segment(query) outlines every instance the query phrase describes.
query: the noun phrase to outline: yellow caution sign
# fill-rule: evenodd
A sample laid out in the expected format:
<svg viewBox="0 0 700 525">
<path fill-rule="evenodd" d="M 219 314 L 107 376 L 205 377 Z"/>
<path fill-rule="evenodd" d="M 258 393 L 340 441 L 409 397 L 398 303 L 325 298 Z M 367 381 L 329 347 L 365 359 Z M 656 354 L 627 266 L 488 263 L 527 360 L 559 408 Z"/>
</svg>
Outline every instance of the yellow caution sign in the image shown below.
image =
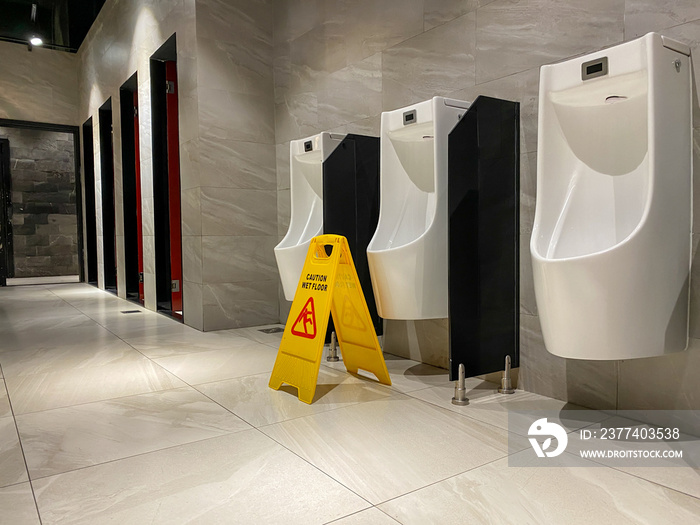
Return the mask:
<svg viewBox="0 0 700 525">
<path fill-rule="evenodd" d="M 360 369 L 373 373 L 381 383 L 390 385 L 391 382 L 358 278 L 346 239 L 339 235 L 323 235 L 312 239 L 269 383 L 270 388 L 278 390 L 284 382 L 297 388 L 299 400 L 309 404 L 313 401 L 329 317 L 333 316 L 336 335 L 346 369 L 353 374 Z"/>
</svg>

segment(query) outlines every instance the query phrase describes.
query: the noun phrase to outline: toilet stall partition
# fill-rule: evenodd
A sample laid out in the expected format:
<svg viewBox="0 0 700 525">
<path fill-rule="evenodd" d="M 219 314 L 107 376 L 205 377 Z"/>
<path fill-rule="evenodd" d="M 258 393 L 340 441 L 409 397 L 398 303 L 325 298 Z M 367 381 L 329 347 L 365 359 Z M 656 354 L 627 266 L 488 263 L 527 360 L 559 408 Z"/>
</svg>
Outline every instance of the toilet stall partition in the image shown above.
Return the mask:
<svg viewBox="0 0 700 525">
<path fill-rule="evenodd" d="M 383 325 L 382 320 L 378 314 L 371 282 L 366 249 L 376 229 L 379 216 L 379 138 L 360 135 L 348 134 L 323 163 L 323 230 L 325 234 L 337 234 L 345 237 L 354 260 L 357 273 L 376 334 L 381 336 Z"/>
<path fill-rule="evenodd" d="M 457 379 L 459 364 L 464 364 L 467 377 L 503 370 L 505 357 L 509 355 L 513 366 L 519 365 L 519 103 L 481 96 L 475 100 L 449 135 L 448 171 L 449 247 L 449 323 L 450 379 Z"/>
</svg>

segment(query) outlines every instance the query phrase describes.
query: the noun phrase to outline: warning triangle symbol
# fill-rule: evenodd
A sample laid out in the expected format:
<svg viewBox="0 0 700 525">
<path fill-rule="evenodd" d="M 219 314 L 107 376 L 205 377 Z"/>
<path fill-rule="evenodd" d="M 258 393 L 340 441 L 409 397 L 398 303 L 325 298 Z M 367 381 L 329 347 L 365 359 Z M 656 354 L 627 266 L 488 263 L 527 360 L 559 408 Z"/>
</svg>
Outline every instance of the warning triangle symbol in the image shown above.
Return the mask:
<svg viewBox="0 0 700 525">
<path fill-rule="evenodd" d="M 292 326 L 291 333 L 294 335 L 306 338 L 313 339 L 315 338 L 317 333 L 315 311 L 313 297 L 310 297 L 304 305 L 299 315 Z"/>
<path fill-rule="evenodd" d="M 366 330 L 366 326 L 361 316 L 346 294 L 344 299 L 341 317 L 343 326 L 349 328 L 362 331 Z"/>
</svg>

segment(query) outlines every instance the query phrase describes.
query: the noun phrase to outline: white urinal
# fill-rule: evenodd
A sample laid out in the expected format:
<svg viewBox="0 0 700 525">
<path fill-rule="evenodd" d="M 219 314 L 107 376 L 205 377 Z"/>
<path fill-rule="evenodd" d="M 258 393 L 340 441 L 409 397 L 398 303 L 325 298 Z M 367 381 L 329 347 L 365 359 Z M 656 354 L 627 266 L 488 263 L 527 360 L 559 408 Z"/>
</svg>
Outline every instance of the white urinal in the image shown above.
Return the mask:
<svg viewBox="0 0 700 525">
<path fill-rule="evenodd" d="M 546 347 L 553 354 L 568 358 L 605 360 L 655 356 L 686 349 L 688 333 L 688 299 L 691 246 L 691 85 L 689 47 L 651 32 L 638 40 L 541 69 L 538 132 L 537 205 L 531 245 L 536 298 Z"/>
<path fill-rule="evenodd" d="M 381 114 L 380 211 L 377 229 L 366 250 L 379 316 L 389 319 L 420 319 L 443 318 L 448 316 L 447 236 L 448 220 L 447 199 L 448 135 L 470 103 L 439 97 L 408 107 Z"/>
<path fill-rule="evenodd" d="M 311 137 L 290 142 L 290 172 L 291 218 L 288 232 L 274 250 L 285 296 L 288 301 L 293 300 L 311 239 L 322 234 L 323 224 L 323 163 L 343 139 L 345 135 L 324 132 Z"/>
</svg>

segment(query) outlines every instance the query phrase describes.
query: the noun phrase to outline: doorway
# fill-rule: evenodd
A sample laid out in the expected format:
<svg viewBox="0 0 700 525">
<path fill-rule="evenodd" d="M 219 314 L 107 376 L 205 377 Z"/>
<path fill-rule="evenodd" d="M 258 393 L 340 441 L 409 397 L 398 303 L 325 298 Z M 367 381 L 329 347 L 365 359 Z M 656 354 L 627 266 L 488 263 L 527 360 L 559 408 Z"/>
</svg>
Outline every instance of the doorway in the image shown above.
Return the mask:
<svg viewBox="0 0 700 525">
<path fill-rule="evenodd" d="M 0 139 L 0 286 L 6 286 L 8 277 L 12 275 L 13 271 L 12 265 L 13 259 L 10 255 L 12 252 L 12 233 L 8 210 L 11 204 L 10 164 L 9 139 Z"/>
<path fill-rule="evenodd" d="M 121 134 L 122 154 L 122 176 L 124 223 L 125 269 L 126 298 L 140 304 L 144 304 L 143 258 L 142 215 L 139 142 L 138 89 L 137 76 L 135 73 L 120 89 Z"/>
<path fill-rule="evenodd" d="M 117 294 L 116 230 L 115 223 L 114 177 L 113 142 L 112 117 L 112 106 L 110 97 L 98 111 L 99 124 L 100 153 L 102 218 L 103 252 L 104 286 L 106 291 Z"/>
<path fill-rule="evenodd" d="M 77 127 L 0 119 L 0 285 L 9 285 L 60 282 L 76 282 L 83 277 L 82 252 L 82 231 L 81 186 L 76 175 L 79 171 L 79 135 Z"/>
<path fill-rule="evenodd" d="M 178 97 L 176 40 L 174 34 L 150 59 L 152 118 L 154 219 L 157 310 L 182 321 L 183 316 L 181 212 L 179 144 Z"/>
<path fill-rule="evenodd" d="M 84 192 L 85 198 L 85 239 L 86 257 L 87 261 L 85 281 L 94 286 L 98 285 L 97 229 L 96 226 L 97 217 L 96 212 L 95 195 L 94 157 L 93 134 L 93 122 L 91 117 L 82 125 L 83 139 Z"/>
</svg>

